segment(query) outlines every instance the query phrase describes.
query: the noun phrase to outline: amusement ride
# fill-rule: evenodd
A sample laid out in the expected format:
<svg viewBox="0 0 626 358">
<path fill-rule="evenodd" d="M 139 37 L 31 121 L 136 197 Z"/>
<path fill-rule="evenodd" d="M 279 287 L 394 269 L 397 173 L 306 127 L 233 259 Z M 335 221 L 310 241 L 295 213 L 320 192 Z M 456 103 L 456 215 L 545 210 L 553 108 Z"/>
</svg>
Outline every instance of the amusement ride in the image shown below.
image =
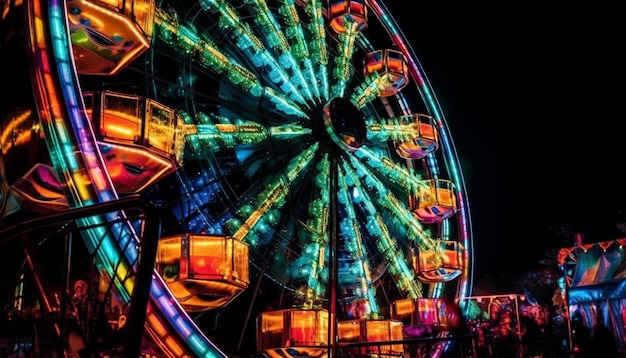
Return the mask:
<svg viewBox="0 0 626 358">
<path fill-rule="evenodd" d="M 198 1 L 104 0 L 13 0 L 4 2 L 2 25 L 2 84 L 5 96 L 2 104 L 0 242 L 6 253 L 1 267 L 15 280 L 7 322 L 33 322 L 21 342 L 38 350 L 72 356 L 228 357 L 255 356 L 271 357 L 366 357 L 442 356 L 461 345 L 450 324 L 455 303 L 471 294 L 473 247 L 467 195 L 459 161 L 444 114 L 415 53 L 387 7 L 380 0 L 202 0 Z"/>
</svg>

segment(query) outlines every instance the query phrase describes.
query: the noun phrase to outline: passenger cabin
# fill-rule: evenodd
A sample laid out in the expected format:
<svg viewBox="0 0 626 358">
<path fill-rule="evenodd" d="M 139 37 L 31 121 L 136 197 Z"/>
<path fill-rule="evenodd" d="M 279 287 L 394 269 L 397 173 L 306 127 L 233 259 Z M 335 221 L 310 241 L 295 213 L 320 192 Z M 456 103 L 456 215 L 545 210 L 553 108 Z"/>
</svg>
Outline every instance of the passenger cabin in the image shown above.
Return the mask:
<svg viewBox="0 0 626 358">
<path fill-rule="evenodd" d="M 403 335 L 402 322 L 390 319 L 374 318 L 370 319 L 359 319 L 337 322 L 337 340 L 339 344 L 344 345 L 355 344 L 355 347 L 347 348 L 349 357 L 384 357 L 388 358 L 395 357 L 404 357 L 405 352 L 403 343 L 396 343 L 403 340 Z M 397 342 L 393 343 L 380 344 L 376 342 Z"/>
<path fill-rule="evenodd" d="M 436 244 L 434 248 L 430 249 L 415 249 L 412 256 L 413 267 L 417 277 L 421 282 L 428 283 L 448 282 L 459 276 L 463 272 L 464 266 L 464 250 L 462 245 L 456 241 L 436 240 Z"/>
<path fill-rule="evenodd" d="M 271 357 L 303 357 L 307 356 L 316 357 L 328 356 L 329 336 L 328 326 L 329 314 L 327 310 L 319 309 L 288 308 L 288 309 L 274 310 L 263 312 L 257 317 L 257 350 L 260 356 Z"/>
<path fill-rule="evenodd" d="M 56 173 L 54 168 L 50 165 L 42 163 L 37 163 L 23 176 L 14 183 L 11 187 L 11 191 L 21 208 L 24 208 L 36 213 L 45 214 L 64 211 L 69 209 L 69 204 L 62 188 L 62 185 Z"/>
<path fill-rule="evenodd" d="M 228 236 L 210 235 L 183 234 L 160 239 L 157 250 L 156 269 L 176 299 L 187 312 L 197 312 L 222 307 L 228 304 L 248 286 L 249 282 L 248 245 L 241 241 Z"/>
<path fill-rule="evenodd" d="M 140 191 L 161 178 L 179 168 L 182 161 L 182 153 L 185 137 L 178 132 L 179 120 L 174 110 L 152 100 L 138 96 L 108 91 L 88 92 L 83 94 L 86 111 L 92 122 L 101 153 L 116 189 L 121 193 L 132 193 Z"/>
<path fill-rule="evenodd" d="M 365 30 L 368 26 L 367 21 L 367 8 L 365 0 L 329 0 L 328 5 L 328 15 L 330 26 L 336 34 L 347 32 L 352 25 L 352 24 L 356 23 L 356 30 L 361 31 Z"/>
<path fill-rule="evenodd" d="M 403 325 L 404 336 L 412 338 L 419 338 L 433 336 L 442 331 L 447 329 L 448 323 L 447 324 L 446 307 L 445 302 L 440 298 L 421 297 L 423 298 L 407 298 L 394 301 L 391 307 L 391 318 L 401 321 Z"/>
<path fill-rule="evenodd" d="M 78 74 L 101 75 L 113 75 L 118 73 L 128 64 L 137 58 L 150 47 L 155 11 L 155 3 L 151 0 L 73 0 L 67 2 L 67 14 L 71 40 L 73 47 L 74 60 Z"/>
<path fill-rule="evenodd" d="M 379 97 L 388 97 L 394 95 L 407 85 L 409 81 L 409 76 L 408 67 L 404 55 L 399 51 L 388 49 L 371 52 L 366 54 L 363 65 L 364 72 L 364 76 L 369 76 L 373 74 L 377 74 L 381 77 L 389 79 L 390 84 L 379 92 Z"/>
<path fill-rule="evenodd" d="M 421 159 L 425 157 L 430 153 L 438 149 L 439 145 L 439 137 L 436 120 L 431 116 L 420 114 L 412 114 L 414 115 L 406 116 L 401 118 L 401 124 L 411 124 L 416 134 L 415 139 L 408 141 L 396 141 L 396 151 L 400 157 L 407 159 Z"/>
<path fill-rule="evenodd" d="M 409 205 L 410 209 L 414 215 L 421 223 L 428 224 L 438 223 L 454 215 L 458 210 L 455 190 L 455 186 L 451 181 L 443 179 L 428 179 L 424 188 L 420 190 L 417 196 L 409 196 Z"/>
</svg>

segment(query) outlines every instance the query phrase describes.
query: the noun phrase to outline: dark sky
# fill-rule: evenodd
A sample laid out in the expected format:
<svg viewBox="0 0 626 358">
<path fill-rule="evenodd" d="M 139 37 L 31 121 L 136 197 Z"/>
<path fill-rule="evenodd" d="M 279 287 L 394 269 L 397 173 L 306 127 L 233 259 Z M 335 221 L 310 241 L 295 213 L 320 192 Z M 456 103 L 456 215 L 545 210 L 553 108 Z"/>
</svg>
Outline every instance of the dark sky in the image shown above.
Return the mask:
<svg viewBox="0 0 626 358">
<path fill-rule="evenodd" d="M 614 225 L 626 219 L 626 188 L 624 124 L 624 59 L 624 22 L 618 18 L 618 8 L 569 8 L 549 8 L 528 2 L 522 8 L 484 8 L 456 7 L 445 3 L 431 4 L 421 11 L 409 11 L 387 1 L 391 11 L 414 49 L 441 105 L 458 152 L 466 181 L 474 236 L 476 273 L 491 272 L 522 272 L 535 266 L 547 249 L 563 247 L 564 238 L 553 233 L 550 227 L 570 224 L 573 231 L 584 233 L 587 243 L 625 237 Z"/>
</svg>

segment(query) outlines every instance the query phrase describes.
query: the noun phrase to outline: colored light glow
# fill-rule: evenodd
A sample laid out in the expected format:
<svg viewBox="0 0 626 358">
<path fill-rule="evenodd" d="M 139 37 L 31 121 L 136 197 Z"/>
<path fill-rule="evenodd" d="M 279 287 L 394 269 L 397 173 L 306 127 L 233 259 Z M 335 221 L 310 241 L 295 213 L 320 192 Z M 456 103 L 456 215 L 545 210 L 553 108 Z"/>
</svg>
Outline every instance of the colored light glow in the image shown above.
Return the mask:
<svg viewBox="0 0 626 358">
<path fill-rule="evenodd" d="M 340 43 L 338 46 L 339 53 L 335 57 L 335 68 L 333 71 L 333 79 L 335 80 L 335 84 L 331 88 L 333 98 L 338 97 L 343 97 L 346 87 L 352 76 L 350 70 L 351 60 L 355 50 L 355 39 L 359 34 L 358 27 L 358 23 L 352 21 L 347 18 L 346 21 L 346 30 L 338 35 Z"/>
<path fill-rule="evenodd" d="M 107 28 L 112 28 L 116 29 L 115 36 L 120 36 L 123 34 L 126 38 L 126 44 L 132 43 L 132 46 L 125 46 L 116 59 L 112 68 L 107 68 L 106 74 L 116 74 L 130 62 L 134 60 L 150 46 L 149 36 L 151 35 L 152 26 L 147 26 L 142 29 L 133 20 L 152 15 L 152 8 L 147 9 L 138 7 L 132 9 L 134 12 L 131 17 L 119 12 L 115 7 L 102 6 L 96 3 L 92 3 L 88 1 L 75 1 L 74 6 L 81 8 L 81 16 L 89 18 L 90 26 L 91 30 L 99 32 Z M 73 32 L 84 26 L 78 21 L 73 20 L 68 22 Z M 63 22 L 58 22 L 60 27 Z M 65 31 L 65 26 L 63 26 L 62 31 Z M 146 19 L 147 22 L 153 19 Z"/>
<path fill-rule="evenodd" d="M 307 101 L 312 102 L 313 98 L 300 67 L 296 62 L 295 58 L 291 55 L 292 51 L 285 36 L 272 13 L 268 8 L 265 0 L 255 0 L 248 3 L 251 7 L 254 14 L 253 18 L 255 22 L 265 35 L 264 37 L 268 40 L 269 46 L 277 50 L 279 58 L 282 58 L 279 68 L 289 68 L 293 74 L 294 80 L 289 79 L 289 75 L 285 74 L 284 82 L 289 83 L 289 90 L 298 93 L 302 92 L 303 96 L 293 94 L 292 98 L 301 103 Z M 299 87 L 302 91 L 297 91 Z M 273 61 L 271 63 L 273 68 Z"/>
<path fill-rule="evenodd" d="M 146 321 L 147 321 L 149 326 L 153 329 L 158 336 L 161 337 L 165 336 L 167 333 L 167 328 L 163 326 L 153 312 L 149 312 L 146 317 Z"/>
<path fill-rule="evenodd" d="M 172 301 L 170 297 L 167 295 L 163 295 L 158 298 L 159 305 L 164 311 L 164 312 L 168 318 L 173 319 L 177 318 L 179 315 L 173 304 L 172 306 Z"/>
<path fill-rule="evenodd" d="M 109 251 L 107 248 L 108 244 L 107 240 L 104 241 L 103 249 L 97 251 L 96 256 L 98 259 L 104 263 L 111 261 L 115 262 L 118 261 L 115 257 L 110 257 L 106 255 L 113 255 L 114 250 Z M 42 76 L 46 80 L 41 82 L 47 85 L 47 91 L 40 91 L 47 94 L 44 96 L 40 97 L 41 99 L 46 98 L 51 98 L 48 96 L 56 96 L 56 93 L 54 93 L 54 85 L 55 81 L 53 77 L 50 73 L 46 73 Z M 182 354 L 182 347 L 170 338 L 168 338 L 168 346 L 178 355 Z M 88 229 L 86 235 L 91 238 L 92 245 L 87 245 L 94 247 L 94 243 L 98 243 L 102 238 L 102 236 L 97 234 L 91 233 L 92 230 Z M 77 87 L 70 84 L 68 84 L 62 88 L 66 93 L 70 93 L 70 96 L 76 93 L 73 88 Z M 129 301 L 130 296 L 127 292 L 132 289 L 132 286 L 126 286 L 127 290 L 122 290 L 123 297 L 122 298 Z M 70 47 L 66 45 L 62 46 L 53 42 L 56 51 L 58 52 L 63 50 L 64 48 L 66 52 Z M 205 344 L 201 347 L 194 347 L 199 351 L 205 354 L 207 350 L 206 348 L 207 346 L 212 347 L 211 345 L 206 343 L 206 338 L 204 341 Z M 78 135 L 79 143 L 88 143 L 90 139 L 79 133 Z M 58 104 L 50 106 L 51 113 L 56 113 L 60 107 L 59 102 L 51 101 Z M 38 37 L 37 43 L 46 45 L 45 44 L 43 33 L 39 33 L 40 37 Z M 61 13 L 57 3 L 53 3 L 49 6 L 53 7 L 57 6 L 57 12 L 51 11 L 51 13 L 58 14 L 63 14 Z M 42 61 L 43 59 L 47 59 L 45 52 L 39 52 L 39 61 Z M 75 154 L 73 152 L 67 153 L 64 157 L 64 159 L 73 158 Z M 215 349 L 212 353 L 218 356 L 223 356 L 219 350 Z M 81 111 L 77 111 L 69 110 L 69 114 L 84 113 Z M 60 19 L 51 16 L 49 20 L 54 23 L 55 19 L 60 22 Z M 51 68 L 47 63 L 39 67 L 39 69 L 46 68 Z M 84 126 L 77 123 L 76 128 L 82 128 L 90 126 L 88 125 Z M 35 17 L 36 21 L 41 21 L 41 16 L 37 16 L 37 12 Z M 63 129 L 66 125 L 64 124 L 58 127 L 63 133 L 64 131 Z M 68 56 L 56 56 L 61 59 L 67 58 L 71 58 Z M 85 224 L 92 224 L 80 219 L 79 222 L 83 222 Z M 39 9 L 39 5 L 34 5 L 34 9 Z M 41 28 L 42 32 L 45 27 L 42 22 Z M 59 61 L 58 65 L 63 67 L 62 61 Z M 128 252 L 133 255 L 136 253 L 132 250 Z M 90 173 L 96 173 L 98 172 L 90 169 Z M 124 270 L 120 270 L 119 274 L 124 274 Z M 111 196 L 105 193 L 104 194 L 105 197 L 109 197 Z M 95 143 L 91 142 L 92 147 L 95 147 Z M 61 118 L 64 117 L 60 115 L 55 118 Z M 100 163 L 100 168 L 102 169 L 103 167 L 102 163 Z M 70 104 L 73 103 L 70 99 L 70 101 L 66 102 Z M 84 205 L 89 203 L 87 202 L 78 205 Z M 58 74 L 63 72 L 60 68 Z M 74 147 L 74 145 L 68 145 L 68 147 Z M 101 170 L 101 173 L 105 173 L 105 170 Z M 80 120 L 86 120 L 84 118 L 80 118 Z M 67 135 L 65 139 L 70 139 Z M 51 25 L 52 29 L 56 26 Z M 52 131 L 51 133 L 56 133 L 56 131 Z M 43 46 L 43 50 L 45 50 L 45 46 Z M 78 120 L 78 118 L 72 118 Z M 58 49 L 61 47 L 63 49 Z M 43 53 L 45 55 L 40 55 Z M 123 292 L 126 291 L 126 294 Z M 82 123 L 86 123 L 85 121 Z"/>
<path fill-rule="evenodd" d="M 186 318 L 182 316 L 178 316 L 174 322 L 176 326 L 180 328 L 179 333 L 186 337 L 190 336 L 194 333 L 190 328 L 185 322 Z M 196 344 L 202 344 L 202 342 L 196 340 Z"/>
<path fill-rule="evenodd" d="M 113 124 L 112 124 L 107 121 L 106 123 L 105 121 L 105 130 L 107 134 L 113 137 L 122 138 L 131 138 L 135 135 L 136 131 L 133 129 L 126 126 L 121 126 Z"/>
<path fill-rule="evenodd" d="M 269 212 L 272 207 L 279 209 L 281 208 L 281 203 L 289 190 L 288 184 L 294 181 L 298 175 L 306 168 L 313 158 L 313 157 L 319 145 L 315 144 L 306 150 L 298 156 L 294 157 L 290 162 L 285 173 L 287 181 L 280 175 L 273 182 L 268 185 L 266 190 L 259 195 L 257 201 L 258 205 L 254 212 L 248 217 L 242 225 L 235 225 L 239 227 L 232 236 L 239 240 L 243 240 L 244 238 L 256 224 L 262 216 Z M 253 246 L 257 244 L 255 241 L 249 243 Z"/>
<path fill-rule="evenodd" d="M 315 5 L 311 5 L 312 2 L 310 1 L 305 3 L 307 3 L 307 8 L 315 6 L 318 6 L 321 10 L 321 7 L 318 2 L 315 2 Z M 381 242 L 381 247 L 385 247 L 386 248 L 388 247 L 387 243 L 383 242 Z M 323 81 L 326 78 L 328 77 L 326 76 L 321 76 Z M 325 45 L 323 45 L 319 47 L 323 49 L 325 48 Z M 321 71 L 325 70 L 325 67 L 319 70 Z M 369 182 L 372 183 L 371 179 L 368 179 Z M 324 31 L 321 31 L 319 32 L 323 34 Z M 297 108 L 297 106 L 294 106 L 294 108 Z M 432 160 L 430 163 L 432 164 Z M 231 11 L 234 12 L 234 10 Z M 327 93 L 327 92 L 328 91 L 324 92 Z M 368 198 L 367 198 L 368 200 L 370 199 Z"/>
<path fill-rule="evenodd" d="M 184 352 L 182 348 L 178 343 L 178 342 L 171 337 L 172 336 L 168 336 L 163 339 L 163 342 L 168 348 L 175 356 L 182 356 Z"/>
<path fill-rule="evenodd" d="M 380 314 L 380 309 L 376 300 L 376 293 L 375 289 L 371 284 L 372 282 L 370 273 L 370 269 L 365 257 L 365 251 L 360 231 L 358 229 L 358 222 L 354 208 L 354 203 L 350 199 L 349 188 L 347 184 L 345 175 L 340 171 L 338 181 L 339 185 L 338 198 L 339 203 L 343 204 L 343 207 L 346 212 L 346 225 L 341 225 L 340 227 L 346 241 L 345 247 L 355 260 L 354 265 L 360 268 L 359 274 L 355 275 L 357 279 L 356 283 L 360 286 L 358 292 L 358 297 L 365 299 L 369 306 L 371 314 L 376 315 Z"/>
<path fill-rule="evenodd" d="M 242 27 L 242 23 L 229 20 L 226 24 L 226 28 L 231 34 L 240 39 L 245 35 L 244 39 L 251 39 L 250 44 L 258 44 L 258 46 L 240 46 L 240 50 L 247 51 L 250 58 L 261 60 L 257 65 L 258 67 L 265 66 L 269 66 L 269 73 L 274 75 L 273 79 L 288 93 L 290 98 L 279 98 L 284 96 L 275 92 L 272 99 L 277 105 L 278 110 L 286 110 L 288 114 L 294 114 L 294 112 L 305 117 L 307 116 L 294 105 L 289 104 L 291 100 L 301 103 L 305 103 L 305 100 L 286 74 L 281 65 L 271 56 L 264 49 L 261 44 L 262 42 Z M 226 69 L 226 77 L 230 79 L 234 84 L 241 86 L 248 91 L 257 86 L 260 82 L 253 73 L 241 66 L 230 61 L 222 67 Z M 184 44 L 191 46 L 198 52 L 204 47 L 209 44 L 204 41 L 207 37 L 202 40 L 195 40 L 195 36 L 191 39 L 187 34 L 175 30 L 176 37 L 180 40 L 179 42 L 169 41 L 170 43 L 179 45 Z M 169 15 L 162 12 L 157 12 L 156 23 L 166 29 L 177 29 L 176 24 L 166 22 L 171 21 Z M 235 13 L 229 9 L 225 4 L 221 3 L 219 8 L 224 19 L 225 14 Z M 211 57 L 206 52 L 202 58 Z M 216 49 L 215 52 L 223 53 Z M 210 65 L 210 63 L 205 62 L 205 65 Z M 228 56 L 220 56 L 224 59 Z M 288 104 L 288 108 L 284 108 Z"/>
<path fill-rule="evenodd" d="M 400 251 L 395 239 L 391 237 L 385 223 L 380 217 L 376 209 L 372 204 L 373 200 L 366 191 L 357 186 L 360 196 L 363 197 L 364 208 L 370 216 L 367 222 L 366 228 L 372 237 L 376 238 L 376 244 L 385 261 L 390 265 L 390 270 L 396 277 L 399 289 L 405 293 L 408 297 L 419 297 L 422 295 L 421 290 L 421 285 L 414 278 L 412 271 L 407 263 L 404 259 L 404 255 Z M 345 163 L 342 167 L 347 176 L 355 178 L 356 174 L 350 166 Z"/>
</svg>

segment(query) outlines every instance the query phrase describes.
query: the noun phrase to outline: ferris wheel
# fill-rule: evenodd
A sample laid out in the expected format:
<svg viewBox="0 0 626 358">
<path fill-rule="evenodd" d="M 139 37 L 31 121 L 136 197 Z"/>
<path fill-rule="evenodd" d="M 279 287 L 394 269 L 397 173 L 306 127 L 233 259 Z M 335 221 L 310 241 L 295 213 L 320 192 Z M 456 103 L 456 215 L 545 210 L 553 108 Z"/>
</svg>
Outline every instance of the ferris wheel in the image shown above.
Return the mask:
<svg viewBox="0 0 626 358">
<path fill-rule="evenodd" d="M 253 0 L 151 1 L 118 2 L 77 0 L 64 2 L 29 1 L 24 6 L 31 57 L 29 68 L 36 107 L 32 112 L 49 153 L 46 163 L 29 163 L 3 196 L 3 215 L 10 216 L 8 200 L 39 214 L 83 209 L 84 216 L 75 219 L 88 253 L 93 257 L 100 281 L 108 283 L 109 300 L 131 307 L 145 303 L 145 329 L 154 349 L 166 356 L 227 356 L 253 344 L 258 353 L 328 355 L 327 346 L 347 344 L 342 333 L 355 329 L 366 332 L 369 323 L 383 323 L 388 341 L 416 334 L 422 324 L 445 324 L 437 315 L 439 303 L 471 295 L 472 243 L 469 209 L 460 165 L 444 115 L 413 50 L 387 7 L 380 1 Z M 150 204 L 150 213 L 158 212 L 158 234 L 145 227 L 155 225 L 150 215 L 136 216 L 137 207 L 111 204 L 130 197 Z M 16 133 L 28 127 L 15 112 L 3 121 Z M 140 257 L 154 249 L 154 267 L 146 276 Z M 235 346 L 223 347 L 215 331 L 239 338 Z M 146 302 L 136 300 L 140 289 L 150 290 Z M 314 329 L 305 335 L 302 323 L 312 321 Z M 436 356 L 443 348 L 435 346 L 429 356 Z M 392 357 L 397 347 L 388 346 L 386 353 Z M 158 236 L 158 244 L 150 245 L 151 235 Z M 207 330 L 206 317 L 211 317 L 213 328 Z"/>
</svg>

